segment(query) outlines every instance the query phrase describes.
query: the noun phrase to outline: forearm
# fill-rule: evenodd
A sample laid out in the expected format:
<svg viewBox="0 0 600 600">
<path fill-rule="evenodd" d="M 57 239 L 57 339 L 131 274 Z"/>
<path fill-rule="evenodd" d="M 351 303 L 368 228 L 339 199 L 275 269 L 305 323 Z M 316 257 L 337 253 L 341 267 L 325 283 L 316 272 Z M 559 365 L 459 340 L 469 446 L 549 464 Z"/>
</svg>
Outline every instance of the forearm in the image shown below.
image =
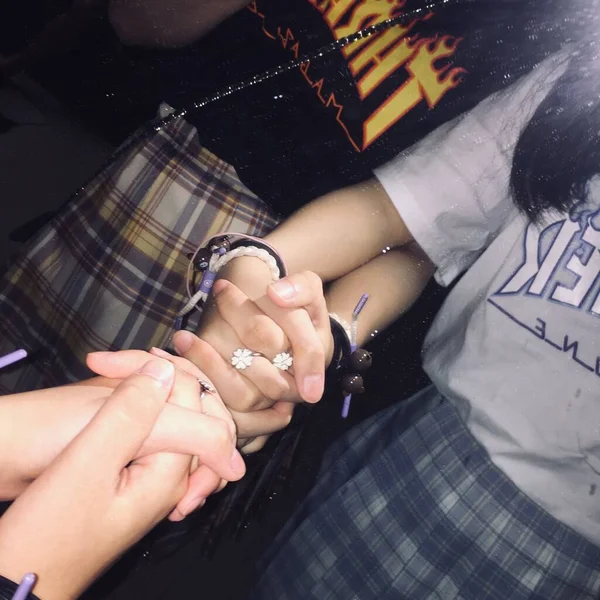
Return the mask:
<svg viewBox="0 0 600 600">
<path fill-rule="evenodd" d="M 369 299 L 360 315 L 357 341 L 359 345 L 366 345 L 374 332 L 384 330 L 409 309 L 422 293 L 433 273 L 434 267 L 421 249 L 414 243 L 381 255 L 331 284 L 327 292 L 328 309 L 349 323 L 352 318 L 352 313 L 362 294 L 369 293 Z"/>
<path fill-rule="evenodd" d="M 284 222 L 264 238 L 276 248 L 286 263 L 290 274 L 307 270 L 315 272 L 325 281 L 331 281 L 351 272 L 380 254 L 384 249 L 402 246 L 412 241 L 411 235 L 385 191 L 375 179 L 365 183 L 332 193 L 312 202 Z"/>
<path fill-rule="evenodd" d="M 109 7 L 110 20 L 117 34 L 124 43 L 134 45 L 177 47 L 184 46 L 191 43 L 212 29 L 222 21 L 247 5 L 249 0 L 111 0 Z"/>
<path fill-rule="evenodd" d="M 47 465 L 62 449 L 89 421 L 100 405 L 98 388 L 77 387 L 77 393 L 69 392 L 70 386 L 60 388 L 56 388 L 2 397 L 0 401 L 0 446 L 3 450 L 0 454 L 0 500 L 9 500 L 16 497 L 45 469 Z M 68 419 L 64 418 L 66 414 L 70 415 Z"/>
<path fill-rule="evenodd" d="M 384 249 L 405 246 L 412 243 L 412 237 L 386 193 L 377 181 L 374 180 L 329 194 L 312 202 L 284 222 L 265 238 L 277 251 L 284 260 L 289 274 L 312 270 L 325 282 L 336 280 L 355 271 L 376 257 L 381 256 Z M 265 289 L 272 277 L 269 269 L 263 262 L 251 257 L 241 257 L 232 261 L 219 272 L 219 277 L 228 279 L 242 290 L 254 302 L 265 296 Z M 359 272 L 374 274 L 380 263 Z M 200 331 L 210 319 L 204 319 Z"/>
</svg>

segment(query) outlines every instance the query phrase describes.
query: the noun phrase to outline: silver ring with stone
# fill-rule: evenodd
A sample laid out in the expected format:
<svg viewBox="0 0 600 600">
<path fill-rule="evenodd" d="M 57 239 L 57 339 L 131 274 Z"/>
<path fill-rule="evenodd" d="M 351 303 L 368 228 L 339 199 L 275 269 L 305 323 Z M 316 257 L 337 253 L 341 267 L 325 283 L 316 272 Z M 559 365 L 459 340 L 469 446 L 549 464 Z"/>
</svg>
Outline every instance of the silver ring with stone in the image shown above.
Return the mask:
<svg viewBox="0 0 600 600">
<path fill-rule="evenodd" d="M 231 359 L 231 363 L 234 368 L 238 370 L 245 370 L 251 366 L 253 361 L 255 357 L 261 356 L 261 354 L 253 351 L 247 348 L 237 348 L 232 354 Z"/>
<path fill-rule="evenodd" d="M 282 352 L 277 354 L 271 363 L 279 370 L 284 371 L 288 371 L 293 365 L 293 357 L 291 353 L 287 352 Z"/>
<path fill-rule="evenodd" d="M 212 394 L 216 394 L 216 389 L 208 382 L 199 378 L 197 380 L 199 384 L 201 392 L 201 398 L 203 398 L 206 393 Z"/>
</svg>

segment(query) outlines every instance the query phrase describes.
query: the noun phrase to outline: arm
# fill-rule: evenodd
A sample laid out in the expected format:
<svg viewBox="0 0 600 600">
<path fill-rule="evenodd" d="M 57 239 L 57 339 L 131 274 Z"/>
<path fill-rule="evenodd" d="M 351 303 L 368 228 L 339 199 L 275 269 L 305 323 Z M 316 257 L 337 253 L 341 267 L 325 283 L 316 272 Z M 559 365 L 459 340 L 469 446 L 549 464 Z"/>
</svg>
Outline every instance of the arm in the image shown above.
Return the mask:
<svg viewBox="0 0 600 600">
<path fill-rule="evenodd" d="M 154 46 L 179 47 L 189 44 L 201 37 L 224 20 L 248 4 L 247 0 L 111 0 L 109 7 L 109 17 L 115 31 L 125 44 Z"/>
<path fill-rule="evenodd" d="M 123 351 L 116 353 L 97 353 L 87 356 L 91 371 L 101 372 L 108 377 L 91 379 L 79 385 L 73 385 L 0 397 L 0 500 L 10 500 L 21 494 L 48 466 L 72 439 L 89 423 L 122 379 L 137 371 L 152 355 L 141 351 Z M 203 466 L 194 477 L 196 490 L 201 488 L 208 495 L 219 483 L 222 477 L 227 480 L 231 465 L 216 465 L 214 452 L 230 444 L 234 429 L 230 415 L 215 395 L 204 400 L 201 413 L 170 404 L 166 405 L 145 445 L 139 449 L 139 457 L 163 451 L 195 455 Z M 204 375 L 182 359 L 168 358 L 177 365 L 176 379 L 179 388 L 193 398 L 198 392 L 198 377 Z M 210 440 L 203 450 L 199 444 Z M 181 378 L 186 385 L 178 384 Z"/>
<path fill-rule="evenodd" d="M 396 208 L 379 182 L 372 180 L 362 184 L 331 193 L 314 201 L 296 213 L 265 237 L 285 261 L 289 275 L 307 270 L 314 272 L 325 282 L 336 280 L 355 271 L 376 257 L 381 256 L 384 249 L 401 248 L 415 241 Z M 270 271 L 262 262 L 252 258 L 241 257 L 234 260 L 218 274 L 231 281 L 260 306 L 266 287 L 271 281 Z M 202 331 L 210 321 L 210 309 L 203 321 Z"/>
<path fill-rule="evenodd" d="M 113 390 L 106 388 L 82 387 L 72 389 L 68 386 L 2 397 L 0 401 L 0 445 L 2 449 L 0 453 L 0 500 L 8 500 L 17 497 L 45 468 L 60 452 L 68 442 L 76 436 L 87 424 L 99 408 L 102 402 L 101 398 L 110 394 Z"/>
<path fill-rule="evenodd" d="M 376 179 L 331 193 L 314 201 L 299 211 L 264 238 L 276 248 L 283 258 L 291 274 L 305 270 L 311 270 L 320 276 L 325 282 L 335 280 L 361 266 L 380 254 L 384 249 L 402 246 L 413 241 L 412 236 L 385 190 Z"/>
<path fill-rule="evenodd" d="M 422 293 L 433 273 L 434 266 L 419 246 L 413 243 L 404 247 L 382 254 L 366 264 L 336 281 L 330 286 L 326 297 L 329 310 L 348 322 L 352 320 L 352 312 L 363 293 L 368 293 L 370 297 L 360 316 L 357 342 L 360 347 L 368 343 L 374 331 L 383 331 L 409 309 Z"/>
</svg>

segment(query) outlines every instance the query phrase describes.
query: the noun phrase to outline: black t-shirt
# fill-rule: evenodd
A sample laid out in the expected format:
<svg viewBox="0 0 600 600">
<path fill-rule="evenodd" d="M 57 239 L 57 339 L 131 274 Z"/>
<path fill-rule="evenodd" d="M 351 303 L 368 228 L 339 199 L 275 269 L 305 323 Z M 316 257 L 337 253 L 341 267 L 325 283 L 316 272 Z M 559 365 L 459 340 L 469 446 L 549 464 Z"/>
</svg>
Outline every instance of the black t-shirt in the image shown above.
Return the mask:
<svg viewBox="0 0 600 600">
<path fill-rule="evenodd" d="M 493 92 L 510 83 L 565 41 L 559 24 L 540 27 L 539 5 L 549 11 L 551 2 L 472 0 L 425 13 L 286 73 L 228 96 L 187 116 L 197 127 L 203 144 L 233 165 L 244 183 L 278 211 L 285 215 L 317 196 L 372 177 L 372 169 L 384 163 L 442 123 L 462 113 Z M 219 89 L 313 51 L 361 29 L 424 5 L 420 0 L 257 0 L 188 48 L 167 52 L 137 52 L 144 65 L 147 89 L 177 108 L 189 105 Z"/>
</svg>

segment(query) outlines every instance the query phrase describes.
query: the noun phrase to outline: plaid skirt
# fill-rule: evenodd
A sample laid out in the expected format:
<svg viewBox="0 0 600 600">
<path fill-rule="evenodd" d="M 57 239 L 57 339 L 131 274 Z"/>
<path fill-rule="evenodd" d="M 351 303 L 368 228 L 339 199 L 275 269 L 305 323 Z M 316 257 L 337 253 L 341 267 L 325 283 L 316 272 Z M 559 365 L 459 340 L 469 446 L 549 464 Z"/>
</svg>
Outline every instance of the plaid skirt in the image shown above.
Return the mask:
<svg viewBox="0 0 600 600">
<path fill-rule="evenodd" d="M 486 451 L 472 436 L 451 404 L 430 387 L 405 403 L 400 403 L 359 425 L 330 450 L 316 487 L 269 551 L 252 600 L 489 600 L 578 600 L 598 598 L 600 587 L 600 549 L 547 513 L 525 495 L 492 463 Z"/>
<path fill-rule="evenodd" d="M 98 350 L 165 346 L 172 335 L 176 315 L 186 303 L 185 278 L 189 253 L 208 237 L 224 230 L 263 236 L 276 225 L 277 219 L 267 206 L 242 184 L 233 168 L 200 145 L 196 129 L 181 118 L 141 143 L 126 156 L 96 177 L 77 199 L 70 203 L 28 243 L 22 254 L 0 282 L 0 355 L 24 347 L 31 355 L 28 360 L 2 371 L 0 378 L 0 393 L 13 393 L 77 381 L 90 375 L 84 363 L 87 353 Z"/>
</svg>

